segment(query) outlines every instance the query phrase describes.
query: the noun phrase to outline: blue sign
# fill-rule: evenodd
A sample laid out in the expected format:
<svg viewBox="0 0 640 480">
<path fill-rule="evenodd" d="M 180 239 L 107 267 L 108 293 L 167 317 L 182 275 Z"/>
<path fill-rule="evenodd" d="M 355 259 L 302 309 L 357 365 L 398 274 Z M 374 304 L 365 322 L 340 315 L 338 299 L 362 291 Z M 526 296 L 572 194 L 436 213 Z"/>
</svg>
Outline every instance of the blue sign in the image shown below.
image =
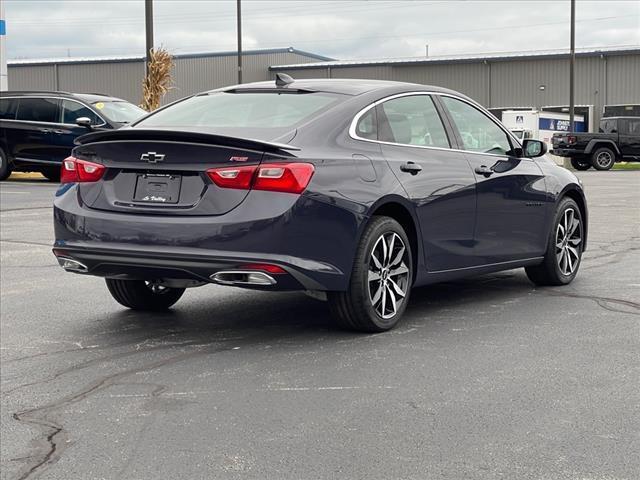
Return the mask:
<svg viewBox="0 0 640 480">
<path fill-rule="evenodd" d="M 570 131 L 570 120 L 546 118 L 540 117 L 539 120 L 539 130 L 548 130 L 553 131 L 566 132 Z M 574 132 L 585 132 L 585 121 L 574 121 Z"/>
<path fill-rule="evenodd" d="M 0 35 L 6 35 L 6 24 L 5 20 L 0 20 Z"/>
</svg>

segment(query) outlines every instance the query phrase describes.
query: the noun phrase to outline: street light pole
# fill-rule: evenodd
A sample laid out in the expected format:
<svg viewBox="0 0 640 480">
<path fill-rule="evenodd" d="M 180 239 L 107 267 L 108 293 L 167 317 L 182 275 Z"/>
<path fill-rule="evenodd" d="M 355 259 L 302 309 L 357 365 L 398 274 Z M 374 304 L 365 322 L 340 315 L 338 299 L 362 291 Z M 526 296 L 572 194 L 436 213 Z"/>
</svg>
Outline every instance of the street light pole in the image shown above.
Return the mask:
<svg viewBox="0 0 640 480">
<path fill-rule="evenodd" d="M 148 67 L 151 60 L 151 51 L 153 48 L 153 0 L 145 0 L 145 31 L 146 35 L 145 52 L 145 77 L 148 72 Z"/>
<path fill-rule="evenodd" d="M 237 57 L 238 79 L 238 84 L 242 84 L 242 41 L 241 18 L 241 0 L 237 0 Z"/>
<path fill-rule="evenodd" d="M 575 62 L 575 0 L 571 0 L 571 11 L 570 56 L 570 78 L 569 101 L 570 131 L 575 131 L 575 123 L 574 118 L 575 110 L 574 87 L 575 80 L 574 76 Z"/>
</svg>

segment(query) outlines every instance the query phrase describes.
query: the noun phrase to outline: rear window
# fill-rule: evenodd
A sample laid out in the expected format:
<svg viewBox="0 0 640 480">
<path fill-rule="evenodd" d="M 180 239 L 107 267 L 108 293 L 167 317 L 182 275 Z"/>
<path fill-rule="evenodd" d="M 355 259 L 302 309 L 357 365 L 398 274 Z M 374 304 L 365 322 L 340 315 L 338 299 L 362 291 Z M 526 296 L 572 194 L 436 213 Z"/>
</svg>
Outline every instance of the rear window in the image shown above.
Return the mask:
<svg viewBox="0 0 640 480">
<path fill-rule="evenodd" d="M 60 99 L 44 98 L 20 98 L 17 111 L 17 120 L 28 121 L 52 123 L 59 123 L 60 119 Z"/>
<path fill-rule="evenodd" d="M 271 93 L 267 92 L 253 93 L 233 93 L 221 92 L 192 97 L 153 114 L 135 125 L 143 127 L 205 127 L 274 129 L 291 127 L 313 117 L 339 101 L 338 95 L 324 93 Z"/>
<path fill-rule="evenodd" d="M 17 100 L 8 98 L 0 98 L 0 119 L 15 119 Z"/>
</svg>

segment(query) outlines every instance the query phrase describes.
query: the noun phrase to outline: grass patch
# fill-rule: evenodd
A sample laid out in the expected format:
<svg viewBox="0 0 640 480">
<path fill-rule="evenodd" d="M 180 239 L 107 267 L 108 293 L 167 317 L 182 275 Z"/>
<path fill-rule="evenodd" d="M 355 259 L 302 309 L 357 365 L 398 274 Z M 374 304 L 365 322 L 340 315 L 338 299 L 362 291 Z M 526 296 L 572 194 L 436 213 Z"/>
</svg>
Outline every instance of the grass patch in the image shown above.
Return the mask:
<svg viewBox="0 0 640 480">
<path fill-rule="evenodd" d="M 621 162 L 617 163 L 613 166 L 613 170 L 640 170 L 640 162 Z"/>
</svg>

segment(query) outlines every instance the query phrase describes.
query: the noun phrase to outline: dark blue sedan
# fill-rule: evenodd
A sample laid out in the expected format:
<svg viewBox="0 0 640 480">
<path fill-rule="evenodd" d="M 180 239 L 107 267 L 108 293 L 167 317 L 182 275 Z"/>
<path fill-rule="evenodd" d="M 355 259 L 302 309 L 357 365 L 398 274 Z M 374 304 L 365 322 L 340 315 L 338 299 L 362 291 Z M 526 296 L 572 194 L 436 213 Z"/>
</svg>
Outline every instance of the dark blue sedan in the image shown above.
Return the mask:
<svg viewBox="0 0 640 480">
<path fill-rule="evenodd" d="M 376 333 L 394 327 L 405 311 L 412 287 L 523 266 L 532 282 L 541 285 L 565 285 L 575 278 L 587 240 L 587 206 L 579 179 L 544 156 L 545 144 L 531 139 L 522 144 L 485 109 L 464 95 L 443 88 L 393 82 L 356 80 L 295 80 L 280 74 L 275 81 L 247 84 L 197 94 L 168 106 L 123 129 L 91 133 L 79 138 L 71 156 L 62 163 L 62 184 L 55 201 L 55 254 L 66 271 L 105 277 L 109 292 L 123 306 L 144 311 L 170 308 L 188 288 L 210 283 L 265 290 L 301 290 L 327 302 L 341 326 Z"/>
</svg>

